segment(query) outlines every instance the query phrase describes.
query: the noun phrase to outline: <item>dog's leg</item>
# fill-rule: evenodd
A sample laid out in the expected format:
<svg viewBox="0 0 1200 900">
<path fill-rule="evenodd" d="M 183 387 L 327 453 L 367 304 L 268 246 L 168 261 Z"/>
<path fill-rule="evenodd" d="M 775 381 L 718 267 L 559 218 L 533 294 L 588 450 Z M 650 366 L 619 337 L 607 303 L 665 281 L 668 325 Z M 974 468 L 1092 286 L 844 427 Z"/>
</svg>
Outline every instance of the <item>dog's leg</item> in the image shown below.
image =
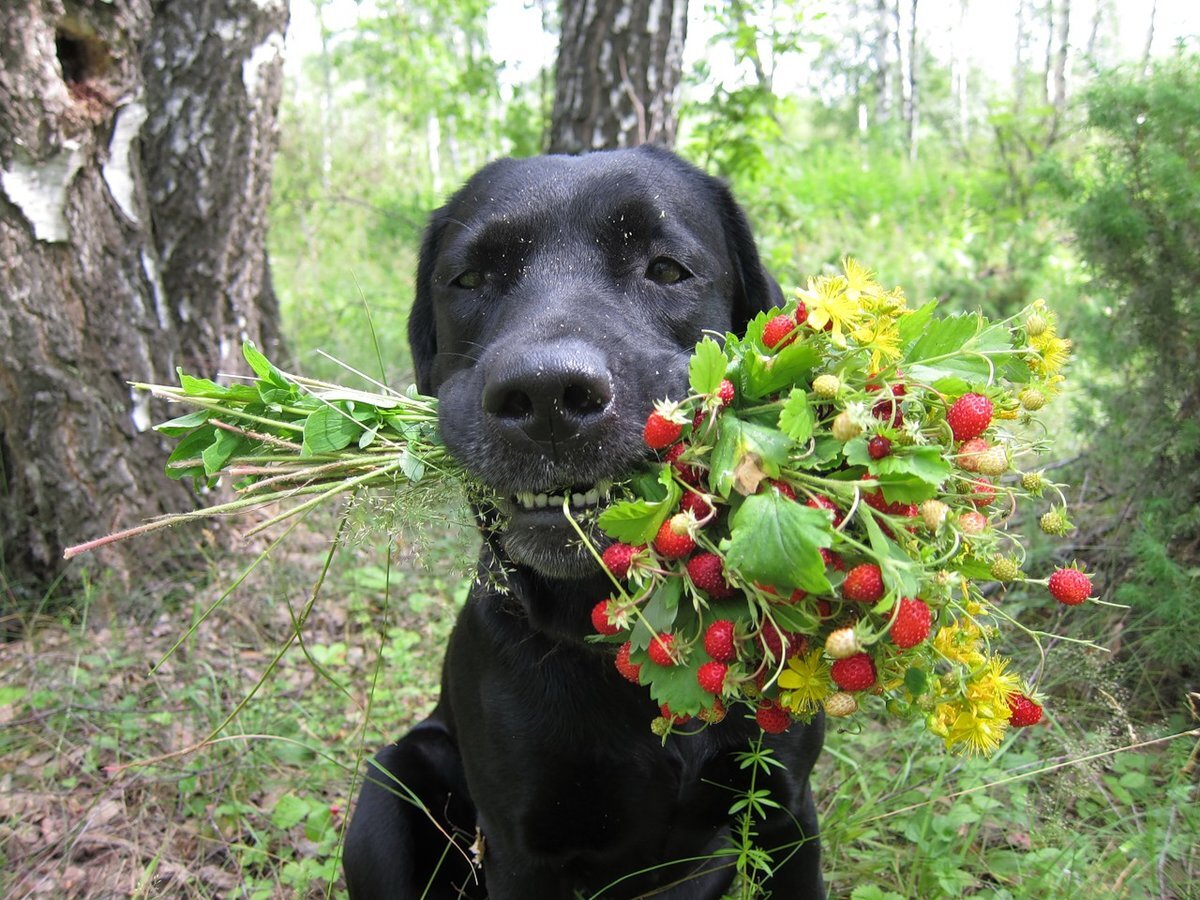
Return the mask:
<svg viewBox="0 0 1200 900">
<path fill-rule="evenodd" d="M 344 864 L 350 896 L 356 900 L 379 900 L 423 897 L 429 900 L 455 900 L 487 896 L 482 884 L 482 874 L 472 864 L 472 845 L 475 838 L 476 815 L 466 785 L 458 750 L 436 713 L 398 741 L 380 751 L 369 764 L 345 841 Z"/>
</svg>

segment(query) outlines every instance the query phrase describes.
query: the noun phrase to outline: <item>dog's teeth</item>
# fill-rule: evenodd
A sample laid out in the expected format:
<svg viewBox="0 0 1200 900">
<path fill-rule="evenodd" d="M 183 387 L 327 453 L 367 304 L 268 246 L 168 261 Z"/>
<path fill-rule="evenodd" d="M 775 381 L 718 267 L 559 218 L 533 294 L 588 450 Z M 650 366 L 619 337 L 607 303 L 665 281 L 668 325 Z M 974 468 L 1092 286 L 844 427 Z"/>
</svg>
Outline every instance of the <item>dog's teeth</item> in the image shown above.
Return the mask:
<svg viewBox="0 0 1200 900">
<path fill-rule="evenodd" d="M 571 496 L 571 504 L 577 507 L 583 506 L 585 502 L 585 495 L 581 493 L 573 493 Z"/>
<path fill-rule="evenodd" d="M 597 488 L 593 488 L 583 495 L 577 502 L 588 505 L 596 505 L 599 501 L 600 493 Z M 582 495 L 576 495 L 576 497 L 580 497 Z"/>
<path fill-rule="evenodd" d="M 612 480 L 604 479 L 596 483 L 593 493 L 600 495 L 607 495 L 613 484 Z"/>
<path fill-rule="evenodd" d="M 545 493 L 539 493 L 533 498 L 534 504 L 537 508 L 545 508 L 550 500 Z"/>
</svg>

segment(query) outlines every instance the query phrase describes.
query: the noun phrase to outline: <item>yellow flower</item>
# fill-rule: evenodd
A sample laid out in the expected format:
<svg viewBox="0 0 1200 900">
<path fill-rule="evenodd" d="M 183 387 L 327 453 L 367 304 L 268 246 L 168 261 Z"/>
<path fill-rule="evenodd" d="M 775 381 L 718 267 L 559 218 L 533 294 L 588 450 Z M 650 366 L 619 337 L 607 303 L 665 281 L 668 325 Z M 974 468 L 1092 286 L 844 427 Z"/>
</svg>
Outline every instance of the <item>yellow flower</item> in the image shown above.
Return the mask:
<svg viewBox="0 0 1200 900">
<path fill-rule="evenodd" d="M 965 694 L 975 708 L 988 710 L 993 716 L 1004 718 L 1009 714 L 1008 700 L 1009 696 L 1020 691 L 1021 685 L 1018 677 L 1006 670 L 1010 661 L 997 657 L 989 657 L 984 667 L 969 679 Z"/>
<path fill-rule="evenodd" d="M 779 675 L 778 684 L 784 690 L 782 701 L 791 711 L 800 715 L 807 715 L 815 713 L 820 709 L 821 703 L 833 690 L 829 664 L 823 659 L 821 650 L 816 650 L 804 657 L 796 656 L 789 659 L 787 668 Z"/>
<path fill-rule="evenodd" d="M 945 742 L 947 749 L 953 749 L 959 745 L 965 752 L 989 755 L 997 749 L 1005 733 L 1008 723 L 1008 718 L 992 716 L 989 711 L 973 707 L 958 710 L 957 716 L 949 727 Z"/>
<path fill-rule="evenodd" d="M 871 350 L 871 370 L 877 372 L 887 364 L 900 359 L 901 355 L 899 332 L 894 319 L 881 317 L 860 327 L 853 332 L 854 339 L 863 347 Z"/>
<path fill-rule="evenodd" d="M 1035 373 L 1047 379 L 1059 372 L 1069 359 L 1072 344 L 1070 340 L 1052 336 L 1047 340 L 1037 342 L 1042 346 L 1035 346 L 1039 351 L 1039 356 L 1030 360 L 1030 367 Z"/>
<path fill-rule="evenodd" d="M 808 290 L 798 292 L 805 302 L 807 309 L 807 321 L 816 331 L 831 326 L 833 343 L 841 348 L 845 346 L 844 331 L 853 331 L 858 325 L 862 314 L 859 303 L 846 293 L 846 280 L 838 276 L 809 279 Z"/>
<path fill-rule="evenodd" d="M 850 299 L 857 302 L 864 296 L 869 297 L 880 297 L 884 295 L 882 287 L 875 279 L 874 273 L 860 264 L 854 259 L 850 257 L 845 257 L 842 263 L 845 275 L 844 280 L 845 292 Z"/>
<path fill-rule="evenodd" d="M 981 630 L 972 622 L 966 621 L 939 628 L 934 637 L 933 644 L 935 651 L 951 662 L 957 663 L 973 668 L 983 664 L 986 658 L 979 648 L 982 638 Z"/>
</svg>

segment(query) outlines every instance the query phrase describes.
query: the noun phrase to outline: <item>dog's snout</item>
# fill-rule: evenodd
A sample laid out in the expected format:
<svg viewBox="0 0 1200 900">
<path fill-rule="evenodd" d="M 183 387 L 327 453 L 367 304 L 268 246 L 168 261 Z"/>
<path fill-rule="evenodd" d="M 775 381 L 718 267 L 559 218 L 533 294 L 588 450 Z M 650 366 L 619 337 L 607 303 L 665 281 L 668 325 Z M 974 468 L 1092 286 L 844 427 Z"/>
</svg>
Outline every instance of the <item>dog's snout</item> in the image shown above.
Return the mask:
<svg viewBox="0 0 1200 900">
<path fill-rule="evenodd" d="M 600 351 L 574 342 L 566 342 L 524 351 L 515 349 L 489 368 L 482 399 L 484 412 L 511 437 L 523 436 L 539 444 L 554 445 L 578 436 L 586 436 L 603 418 L 613 399 L 612 380 L 606 359 Z"/>
</svg>

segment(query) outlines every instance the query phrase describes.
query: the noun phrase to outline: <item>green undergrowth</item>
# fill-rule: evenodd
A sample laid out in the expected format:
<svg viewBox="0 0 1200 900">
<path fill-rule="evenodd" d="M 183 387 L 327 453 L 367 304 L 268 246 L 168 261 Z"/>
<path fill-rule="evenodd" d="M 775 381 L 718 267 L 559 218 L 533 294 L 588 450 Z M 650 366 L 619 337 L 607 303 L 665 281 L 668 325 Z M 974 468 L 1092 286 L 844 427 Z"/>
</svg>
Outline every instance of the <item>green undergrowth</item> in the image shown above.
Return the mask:
<svg viewBox="0 0 1200 900">
<path fill-rule="evenodd" d="M 330 547 L 327 538 L 297 532 L 189 635 L 186 628 L 229 587 L 232 573 L 254 554 L 213 562 L 220 575 L 150 621 L 95 615 L 33 623 L 23 639 L 2 647 L 5 681 L 0 690 L 0 758 L 4 759 L 0 814 L 0 894 L 21 898 L 41 884 L 57 884 L 55 896 L 220 897 L 343 897 L 339 846 L 359 767 L 366 757 L 427 714 L 436 698 L 441 660 L 454 615 L 465 598 L 475 538 L 466 526 L 381 541 L 361 517 L 346 537 L 308 614 L 304 614 Z M 920 729 L 870 721 L 851 733 L 832 726 L 813 780 L 822 821 L 826 871 L 832 897 L 1069 897 L 1088 889 L 1107 897 L 1187 896 L 1200 875 L 1194 751 L 1196 735 L 1164 739 L 1198 725 L 1177 699 L 1134 714 L 1127 685 L 1138 680 L 1129 663 L 1063 645 L 1051 649 L 1045 681 L 1047 724 L 1015 734 L 996 756 L 985 761 L 949 755 Z M 99 588 L 81 606 L 97 610 L 103 599 Z M 215 741 L 197 747 L 224 723 Z M 153 668 L 182 636 L 175 653 Z"/>
</svg>

